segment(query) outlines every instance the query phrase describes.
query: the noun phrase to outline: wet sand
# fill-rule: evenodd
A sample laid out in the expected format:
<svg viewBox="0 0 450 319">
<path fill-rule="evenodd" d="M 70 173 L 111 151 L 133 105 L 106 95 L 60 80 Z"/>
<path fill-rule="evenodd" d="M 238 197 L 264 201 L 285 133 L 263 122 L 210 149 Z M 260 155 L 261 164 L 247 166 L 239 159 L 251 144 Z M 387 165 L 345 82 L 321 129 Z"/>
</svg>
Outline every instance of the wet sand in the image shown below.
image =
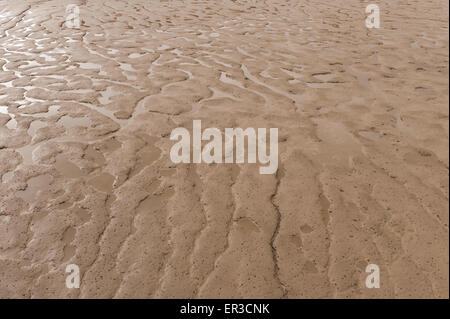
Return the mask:
<svg viewBox="0 0 450 319">
<path fill-rule="evenodd" d="M 366 2 L 353 0 L 305 1 L 269 0 L 261 1 L 110 1 L 0 1 L 0 298 L 272 298 L 449 298 L 448 166 L 449 162 L 448 1 L 378 1 L 381 11 L 381 29 L 367 29 L 364 23 Z M 202 120 L 203 127 L 279 128 L 279 169 L 275 175 L 260 175 L 255 164 L 173 164 L 170 159 L 170 132 L 177 127 L 192 127 L 192 120 Z M 81 28 L 72 30 L 65 25 L 65 8 L 70 2 L 80 6 Z M 381 288 L 368 290 L 365 285 L 367 264 L 378 264 L 381 272 Z M 65 284 L 67 264 L 78 264 L 82 275 L 80 289 L 68 289 Z"/>
</svg>

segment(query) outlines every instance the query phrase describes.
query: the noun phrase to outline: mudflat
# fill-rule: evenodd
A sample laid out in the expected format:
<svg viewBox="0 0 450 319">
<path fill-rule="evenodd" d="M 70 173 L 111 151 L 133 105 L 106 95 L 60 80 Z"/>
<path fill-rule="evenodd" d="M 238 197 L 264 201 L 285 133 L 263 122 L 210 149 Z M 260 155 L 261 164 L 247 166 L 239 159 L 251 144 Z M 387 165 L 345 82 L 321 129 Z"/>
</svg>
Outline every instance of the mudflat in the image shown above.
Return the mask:
<svg viewBox="0 0 450 319">
<path fill-rule="evenodd" d="M 365 24 L 367 2 L 354 0 L 302 1 L 278 0 L 252 1 L 209 1 L 17 0 L 0 2 L 0 298 L 449 298 L 449 144 L 448 27 L 449 9 L 447 1 L 379 1 L 381 28 L 368 29 Z M 180 126 L 191 130 L 194 120 L 201 120 L 205 128 L 278 128 L 279 158 L 276 174 L 259 174 L 259 165 L 248 163 L 172 163 L 170 156 L 172 130 Z M 81 277 L 79 289 L 66 287 L 67 265 L 78 265 Z M 372 264 L 379 266 L 380 288 L 366 287 L 367 267 Z M 75 28 L 67 23 L 67 4 L 78 5 L 80 26 Z"/>
</svg>

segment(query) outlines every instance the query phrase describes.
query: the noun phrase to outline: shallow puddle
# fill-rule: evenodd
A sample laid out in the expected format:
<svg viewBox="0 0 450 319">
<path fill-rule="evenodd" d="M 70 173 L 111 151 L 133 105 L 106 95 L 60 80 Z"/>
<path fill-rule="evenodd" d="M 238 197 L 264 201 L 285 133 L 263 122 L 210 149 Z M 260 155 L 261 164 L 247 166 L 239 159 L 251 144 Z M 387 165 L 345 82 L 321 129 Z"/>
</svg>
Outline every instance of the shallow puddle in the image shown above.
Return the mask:
<svg viewBox="0 0 450 319">
<path fill-rule="evenodd" d="M 78 178 L 83 176 L 84 175 L 81 169 L 76 165 L 70 161 L 65 159 L 64 156 L 60 155 L 61 156 L 57 156 L 56 160 L 55 167 L 62 175 L 68 178 Z"/>
<path fill-rule="evenodd" d="M 87 62 L 89 63 L 79 63 L 81 69 L 93 70 L 94 69 L 100 69 L 101 67 L 101 65 L 93 63 Z"/>
<path fill-rule="evenodd" d="M 103 173 L 89 180 L 88 184 L 92 186 L 98 190 L 105 193 L 110 193 L 113 189 L 113 184 L 115 180 L 114 176 L 110 174 L 106 173 Z"/>
<path fill-rule="evenodd" d="M 98 101 L 103 105 L 107 105 L 105 104 L 111 103 L 111 99 L 112 97 L 120 95 L 121 93 L 117 91 L 112 87 L 107 87 L 107 89 L 106 90 L 101 92 L 101 94 L 102 96 L 98 98 Z"/>
<path fill-rule="evenodd" d="M 39 129 L 47 126 L 48 125 L 44 122 L 39 120 L 36 120 L 31 123 L 29 128 L 28 131 L 27 131 L 30 136 L 33 137 Z"/>
<path fill-rule="evenodd" d="M 85 117 L 74 118 L 70 116 L 66 115 L 65 114 L 58 122 L 58 123 L 63 125 L 66 129 L 70 129 L 76 127 L 83 127 L 87 128 L 90 127 L 91 122 L 89 118 Z"/>
<path fill-rule="evenodd" d="M 0 106 L 0 113 L 4 114 L 9 115 L 11 119 L 6 123 L 6 127 L 9 129 L 16 129 L 17 127 L 17 122 L 15 119 L 15 115 L 11 113 L 8 112 L 8 107 L 4 106 Z"/>
<path fill-rule="evenodd" d="M 34 177 L 30 178 L 27 183 L 27 187 L 25 190 L 16 192 L 16 196 L 21 198 L 28 203 L 34 202 L 39 194 L 49 189 L 50 184 L 53 180 L 52 176 L 45 174 Z"/>
<path fill-rule="evenodd" d="M 321 89 L 332 88 L 336 86 L 336 84 L 332 83 L 323 83 L 313 82 L 309 82 L 307 83 L 306 83 L 308 87 L 317 89 Z"/>
<path fill-rule="evenodd" d="M 16 151 L 20 153 L 23 159 L 23 160 L 22 164 L 27 165 L 32 165 L 33 163 L 33 152 L 36 147 L 36 145 L 26 145 L 26 146 L 16 149 Z"/>
<path fill-rule="evenodd" d="M 326 82 L 334 78 L 335 76 L 334 74 L 328 73 L 321 73 L 319 74 L 315 74 L 311 75 L 315 78 L 316 78 L 321 81 Z"/>
</svg>

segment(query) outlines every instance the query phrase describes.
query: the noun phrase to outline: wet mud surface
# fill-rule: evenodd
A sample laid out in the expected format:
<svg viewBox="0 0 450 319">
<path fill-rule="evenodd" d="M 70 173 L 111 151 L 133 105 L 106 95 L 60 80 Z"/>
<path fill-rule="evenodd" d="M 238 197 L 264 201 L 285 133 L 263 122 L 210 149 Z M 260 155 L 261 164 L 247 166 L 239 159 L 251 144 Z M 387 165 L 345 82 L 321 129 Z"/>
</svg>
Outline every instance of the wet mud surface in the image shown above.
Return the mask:
<svg viewBox="0 0 450 319">
<path fill-rule="evenodd" d="M 448 132 L 448 3 L 444 1 L 380 1 L 381 29 L 365 28 L 365 2 L 359 1 L 204 1 L 16 1 L 0 1 L 0 297 L 39 298 L 271 298 L 448 297 Z M 192 120 L 202 120 L 203 127 L 279 128 L 279 169 L 275 175 L 260 175 L 255 164 L 175 164 L 170 161 L 171 131 L 177 127 L 192 127 Z M 82 275 L 80 289 L 67 289 L 65 283 L 67 264 L 78 264 Z M 380 265 L 381 289 L 366 289 L 367 264 Z M 82 26 L 75 30 L 66 26 L 66 4 L 78 4 Z"/>
</svg>

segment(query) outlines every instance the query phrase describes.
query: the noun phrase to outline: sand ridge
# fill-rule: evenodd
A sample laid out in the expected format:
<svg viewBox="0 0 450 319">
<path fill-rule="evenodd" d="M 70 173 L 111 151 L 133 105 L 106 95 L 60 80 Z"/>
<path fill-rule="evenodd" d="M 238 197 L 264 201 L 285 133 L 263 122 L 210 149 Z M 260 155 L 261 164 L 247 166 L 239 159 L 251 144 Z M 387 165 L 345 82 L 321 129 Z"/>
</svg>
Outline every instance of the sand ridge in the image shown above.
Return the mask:
<svg viewBox="0 0 450 319">
<path fill-rule="evenodd" d="M 364 26 L 366 1 L 305 1 L 275 0 L 257 1 L 141 1 L 88 0 L 54 1 L 1 1 L 0 5 L 0 298 L 14 298 L 388 298 L 393 297 L 448 298 L 448 136 L 448 1 L 380 2 L 382 28 L 369 30 Z M 275 175 L 260 175 L 256 164 L 173 164 L 170 160 L 170 132 L 177 127 L 192 128 L 192 120 L 201 120 L 204 127 L 279 128 L 279 169 Z M 80 289 L 67 289 L 65 282 L 67 264 L 78 264 L 82 275 Z M 65 25 L 66 7 L 70 3 L 80 6 L 81 28 L 72 30 Z M 381 289 L 366 289 L 367 264 L 380 265 Z"/>
</svg>

